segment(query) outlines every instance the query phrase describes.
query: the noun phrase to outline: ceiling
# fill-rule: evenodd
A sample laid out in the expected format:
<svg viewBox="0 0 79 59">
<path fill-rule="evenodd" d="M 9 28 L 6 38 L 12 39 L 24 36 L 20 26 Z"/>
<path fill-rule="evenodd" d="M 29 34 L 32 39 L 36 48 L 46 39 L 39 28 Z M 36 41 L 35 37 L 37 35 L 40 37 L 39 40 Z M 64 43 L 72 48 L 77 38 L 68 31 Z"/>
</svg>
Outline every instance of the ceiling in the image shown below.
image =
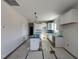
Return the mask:
<svg viewBox="0 0 79 59">
<path fill-rule="evenodd" d="M 37 18 L 38 16 L 37 20 L 41 21 L 45 21 L 52 20 L 59 16 L 59 15 L 63 13 L 69 9 L 76 4 L 77 4 L 78 0 L 17 0 L 17 2 L 18 2 L 20 6 L 11 6 L 14 8 L 22 15 L 27 19 L 30 21 L 34 21 L 35 20 L 34 16 L 34 12 L 37 12 Z"/>
</svg>

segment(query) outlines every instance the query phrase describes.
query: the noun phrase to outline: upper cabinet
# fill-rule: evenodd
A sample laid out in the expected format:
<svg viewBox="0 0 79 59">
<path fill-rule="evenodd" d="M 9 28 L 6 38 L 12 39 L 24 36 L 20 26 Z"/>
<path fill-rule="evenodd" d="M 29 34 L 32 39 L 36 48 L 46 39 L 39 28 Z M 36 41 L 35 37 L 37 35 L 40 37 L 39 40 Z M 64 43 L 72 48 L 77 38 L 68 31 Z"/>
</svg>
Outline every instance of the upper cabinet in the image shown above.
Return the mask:
<svg viewBox="0 0 79 59">
<path fill-rule="evenodd" d="M 59 20 L 61 21 L 59 21 L 60 25 L 72 23 L 74 23 L 78 21 L 78 10 L 76 9 L 72 9 L 60 17 L 60 19 Z"/>
</svg>

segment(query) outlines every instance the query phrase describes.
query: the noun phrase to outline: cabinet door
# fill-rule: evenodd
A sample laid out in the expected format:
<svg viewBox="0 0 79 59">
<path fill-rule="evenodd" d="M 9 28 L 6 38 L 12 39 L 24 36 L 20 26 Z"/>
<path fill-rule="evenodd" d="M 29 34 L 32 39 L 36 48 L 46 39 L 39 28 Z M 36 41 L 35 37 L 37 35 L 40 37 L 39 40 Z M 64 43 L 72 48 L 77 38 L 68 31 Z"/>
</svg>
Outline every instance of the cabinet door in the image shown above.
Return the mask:
<svg viewBox="0 0 79 59">
<path fill-rule="evenodd" d="M 64 19 L 66 20 L 63 22 L 68 23 L 77 22 L 78 17 L 77 10 L 75 9 L 70 10 L 67 14 L 66 12 Z"/>
<path fill-rule="evenodd" d="M 60 24 L 65 24 L 70 23 L 77 22 L 78 18 L 78 11 L 75 9 L 71 9 L 71 10 L 67 12 L 67 13 L 60 17 Z"/>
<path fill-rule="evenodd" d="M 39 46 L 40 43 L 40 39 L 38 38 L 30 38 L 30 50 L 38 50 L 40 45 Z"/>
<path fill-rule="evenodd" d="M 56 37 L 56 42 L 55 40 L 56 46 L 57 47 L 63 47 L 64 45 L 64 39 L 60 37 Z"/>
<path fill-rule="evenodd" d="M 60 20 L 59 23 L 60 24 L 64 24 L 65 22 L 65 15 L 62 15 L 59 20 Z"/>
</svg>

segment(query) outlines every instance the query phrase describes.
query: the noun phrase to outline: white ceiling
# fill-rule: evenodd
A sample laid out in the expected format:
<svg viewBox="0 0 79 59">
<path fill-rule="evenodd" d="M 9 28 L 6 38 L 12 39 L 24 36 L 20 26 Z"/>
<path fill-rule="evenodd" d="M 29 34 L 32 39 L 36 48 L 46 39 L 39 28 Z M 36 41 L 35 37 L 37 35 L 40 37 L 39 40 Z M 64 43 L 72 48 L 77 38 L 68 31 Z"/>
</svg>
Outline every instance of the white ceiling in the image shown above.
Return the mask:
<svg viewBox="0 0 79 59">
<path fill-rule="evenodd" d="M 19 6 L 11 6 L 14 8 L 20 13 L 27 19 L 33 21 L 31 20 L 35 20 L 34 16 L 34 12 L 37 12 L 37 16 L 38 16 L 37 20 L 41 21 L 52 20 L 59 16 L 61 14 L 65 11 L 67 10 L 74 5 L 77 4 L 78 0 L 17 0 L 17 2 L 21 5 Z"/>
</svg>

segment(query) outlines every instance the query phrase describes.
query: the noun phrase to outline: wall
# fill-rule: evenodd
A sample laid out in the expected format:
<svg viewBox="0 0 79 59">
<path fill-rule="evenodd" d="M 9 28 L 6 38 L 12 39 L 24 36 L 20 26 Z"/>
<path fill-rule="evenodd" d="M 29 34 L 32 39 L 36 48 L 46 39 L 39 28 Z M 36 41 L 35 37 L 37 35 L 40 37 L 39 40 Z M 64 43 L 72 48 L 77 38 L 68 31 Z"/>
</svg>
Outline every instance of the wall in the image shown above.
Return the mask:
<svg viewBox="0 0 79 59">
<path fill-rule="evenodd" d="M 56 20 L 57 26 L 57 28 L 62 35 L 63 33 L 64 38 L 63 36 L 64 40 L 64 43 L 63 41 L 64 45 L 64 49 L 65 48 L 71 53 L 75 56 L 78 57 L 77 54 L 78 56 L 78 25 L 76 21 L 76 23 L 68 24 L 60 26 L 59 21 L 60 23 L 60 18 L 59 16 Z M 78 6 L 76 4 L 73 8 L 77 10 L 78 10 Z M 62 14 L 62 16 L 63 16 L 63 15 Z M 63 18 L 63 20 L 64 20 L 64 19 Z M 76 20 L 76 19 L 75 18 L 75 20 Z M 77 18 L 77 20 L 78 20 L 78 19 Z"/>
<path fill-rule="evenodd" d="M 65 46 L 64 47 L 71 53 L 75 56 L 78 57 L 77 54 L 78 56 L 78 24 L 76 23 L 77 24 L 73 24 L 65 25 L 63 27 L 63 34 L 65 42 L 64 40 L 65 43 Z"/>
<path fill-rule="evenodd" d="M 1 21 L 1 28 L 2 26 L 1 31 L 1 55 L 2 59 L 4 58 L 2 57 L 4 57 L 10 53 L 12 51 L 20 44 L 26 39 L 23 39 L 24 35 L 25 36 L 27 40 L 28 30 L 27 23 L 28 23 L 24 17 L 23 17 L 12 8 L 10 7 L 12 6 L 10 6 L 5 2 L 2 0 L 1 3 L 1 11 L 2 9 L 1 14 L 1 18 L 2 16 Z"/>
<path fill-rule="evenodd" d="M 77 21 L 76 23 L 72 23 L 72 24 L 65 25 L 61 27 L 63 32 L 62 31 L 64 38 L 64 39 L 65 45 L 64 43 L 65 46 L 64 47 L 71 53 L 75 56 L 78 57 L 78 26 Z M 75 5 L 74 9 L 78 10 Z M 74 18 L 76 16 L 77 17 L 79 15 L 74 15 Z M 75 20 L 78 20 L 76 17 Z"/>
</svg>

